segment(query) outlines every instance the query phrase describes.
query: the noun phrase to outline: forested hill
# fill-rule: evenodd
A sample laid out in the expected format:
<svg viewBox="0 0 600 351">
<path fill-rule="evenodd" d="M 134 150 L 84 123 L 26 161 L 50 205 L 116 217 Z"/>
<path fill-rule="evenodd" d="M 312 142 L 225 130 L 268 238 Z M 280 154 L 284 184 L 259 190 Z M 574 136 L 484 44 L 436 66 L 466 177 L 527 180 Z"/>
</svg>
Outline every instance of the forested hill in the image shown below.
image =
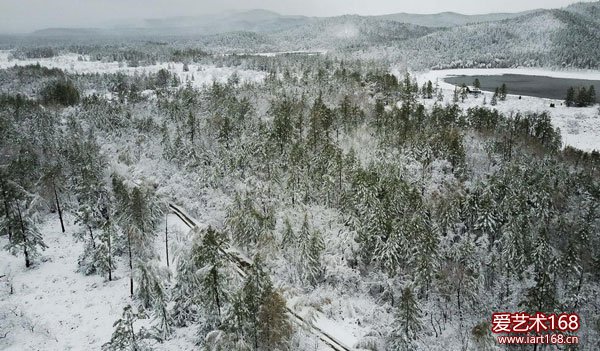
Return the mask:
<svg viewBox="0 0 600 351">
<path fill-rule="evenodd" d="M 452 12 L 447 12 L 432 14 L 420 14 L 400 13 L 378 16 L 378 18 L 417 25 L 436 28 L 462 26 L 467 24 L 484 22 L 497 21 L 505 19 L 518 17 L 533 11 L 525 11 L 527 12 L 511 13 L 494 13 L 479 15 L 468 15 Z"/>
<path fill-rule="evenodd" d="M 355 51 L 381 45 L 401 47 L 403 42 L 409 39 L 422 37 L 436 31 L 435 29 L 416 25 L 353 15 L 343 16 L 319 19 L 311 24 L 272 34 L 282 46 L 282 49 L 290 48 L 297 49 L 331 49 Z"/>
<path fill-rule="evenodd" d="M 515 18 L 492 22 L 473 24 L 441 30 L 426 36 L 410 40 L 401 51 L 413 53 L 411 62 L 415 65 L 445 67 L 499 67 L 530 66 L 596 68 L 600 67 L 600 15 L 600 2 L 575 4 L 564 9 L 541 10 Z"/>
<path fill-rule="evenodd" d="M 450 13 L 431 15 L 418 15 L 396 14 L 384 16 L 362 16 L 352 15 L 329 17 L 286 16 L 263 10 L 229 13 L 216 16 L 185 17 L 149 20 L 133 23 L 114 25 L 110 28 L 43 30 L 17 39 L 20 46 L 30 41 L 39 44 L 40 37 L 46 43 L 52 39 L 68 38 L 71 44 L 79 38 L 88 45 L 89 40 L 123 40 L 142 39 L 163 41 L 175 38 L 189 46 L 202 47 L 207 51 L 216 53 L 233 52 L 237 53 L 305 50 L 325 51 L 345 57 L 380 60 L 391 64 L 406 63 L 411 69 L 470 67 L 507 67 L 526 66 L 564 68 L 600 68 L 600 2 L 574 4 L 563 9 L 541 10 L 512 14 L 468 16 Z M 6 46 L 5 39 L 0 39 L 0 44 Z"/>
</svg>

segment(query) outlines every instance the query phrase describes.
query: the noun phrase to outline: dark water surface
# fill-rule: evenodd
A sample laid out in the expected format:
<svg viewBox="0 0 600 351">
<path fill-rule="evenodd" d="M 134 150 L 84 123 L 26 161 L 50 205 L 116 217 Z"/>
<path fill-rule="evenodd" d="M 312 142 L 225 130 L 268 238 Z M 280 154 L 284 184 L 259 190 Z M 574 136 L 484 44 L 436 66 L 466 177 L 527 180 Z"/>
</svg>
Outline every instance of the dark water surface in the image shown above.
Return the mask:
<svg viewBox="0 0 600 351">
<path fill-rule="evenodd" d="M 500 87 L 504 82 L 507 86 L 507 90 L 509 94 L 565 100 L 567 89 L 572 86 L 576 87 L 583 86 L 587 88 L 591 85 L 595 86 L 596 90 L 600 89 L 600 80 L 588 80 L 565 78 L 554 78 L 542 76 L 510 74 L 502 75 L 484 75 L 464 76 L 466 75 L 448 77 L 443 80 L 454 85 L 459 85 L 463 84 L 472 85 L 476 77 L 480 80 L 482 90 L 493 92 L 496 87 Z"/>
</svg>

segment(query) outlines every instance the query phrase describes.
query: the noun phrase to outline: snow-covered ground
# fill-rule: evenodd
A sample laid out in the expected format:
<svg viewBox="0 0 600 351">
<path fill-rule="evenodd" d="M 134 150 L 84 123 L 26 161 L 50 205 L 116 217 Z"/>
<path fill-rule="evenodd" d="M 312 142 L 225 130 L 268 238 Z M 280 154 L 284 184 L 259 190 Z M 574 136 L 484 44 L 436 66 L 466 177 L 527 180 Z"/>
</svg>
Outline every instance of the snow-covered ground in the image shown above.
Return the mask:
<svg viewBox="0 0 600 351">
<path fill-rule="evenodd" d="M 132 303 L 129 294 L 129 273 L 125 262 L 116 262 L 117 268 L 112 282 L 97 275 L 86 276 L 78 270 L 77 261 L 79 256 L 83 251 L 83 243 L 74 241 L 73 233 L 79 229 L 77 225 L 72 225 L 73 219 L 67 216 L 66 233 L 61 232 L 57 216 L 55 214 L 46 216 L 40 230 L 48 247 L 36 261 L 36 266 L 26 270 L 23 255 L 13 256 L 5 250 L 0 250 L 0 332 L 0 349 L 16 351 L 29 350 L 99 350 L 103 344 L 109 341 L 114 330 L 113 323 L 121 317 L 123 307 Z M 193 350 L 193 344 L 183 345 L 177 337 L 170 342 L 161 345 L 160 349 L 177 350 Z M 169 215 L 169 231 L 174 232 L 182 232 L 186 229 L 175 215 Z M 157 245 L 161 247 L 160 253 L 164 252 L 164 238 L 157 239 Z M 7 244 L 7 237 L 0 237 L 0 248 Z M 3 334 L 8 331 L 6 337 L 2 338 Z M 185 329 L 177 332 L 186 333 Z"/>
<path fill-rule="evenodd" d="M 585 151 L 600 150 L 600 112 L 598 106 L 583 108 L 566 107 L 561 100 L 524 96 L 508 95 L 506 101 L 499 101 L 495 107 L 489 104 L 493 94 L 485 92 L 478 97 L 469 96 L 465 102 L 458 104 L 465 109 L 477 106 L 482 106 L 485 98 L 487 102 L 487 107 L 496 109 L 505 114 L 521 112 L 548 112 L 554 125 L 560 128 L 564 145 L 569 145 Z M 428 81 L 437 82 L 444 92 L 444 103 L 452 103 L 453 93 L 455 86 L 444 81 L 445 77 L 461 75 L 492 75 L 515 74 L 545 76 L 559 78 L 570 78 L 592 80 L 600 80 L 600 71 L 555 71 L 539 69 L 469 69 L 437 70 L 416 74 L 419 86 Z M 425 105 L 432 105 L 436 100 L 424 100 Z M 551 103 L 556 104 L 554 108 L 549 107 Z"/>
<path fill-rule="evenodd" d="M 221 82 L 226 82 L 229 77 L 236 73 L 242 82 L 262 82 L 266 76 L 266 73 L 253 70 L 239 70 L 229 67 L 217 67 L 213 65 L 208 65 L 188 64 L 188 71 L 184 71 L 184 63 L 168 62 L 158 63 L 154 65 L 130 67 L 123 63 L 114 61 L 110 62 L 94 61 L 88 57 L 72 53 L 56 56 L 51 58 L 29 59 L 20 60 L 11 58 L 11 51 L 0 51 L 0 69 L 4 69 L 15 66 L 22 66 L 39 64 L 44 67 L 51 68 L 58 68 L 66 71 L 70 73 L 85 74 L 97 73 L 101 74 L 105 73 L 109 74 L 120 73 L 131 75 L 139 75 L 158 72 L 161 69 L 166 69 L 173 73 L 176 73 L 183 84 L 190 82 L 193 86 L 199 87 L 205 84 L 209 84 L 214 81 Z"/>
<path fill-rule="evenodd" d="M 123 278 L 126 272 L 119 268 L 115 274 L 117 279 L 110 282 L 96 275 L 86 276 L 77 271 L 77 258 L 83 251 L 83 244 L 75 242 L 71 234 L 79 228 L 69 223 L 65 234 L 61 232 L 56 215 L 47 216 L 44 225 L 40 228 L 48 248 L 42 254 L 41 260 L 37 259 L 37 266 L 26 270 L 22 254 L 16 257 L 4 250 L 0 251 L 0 275 L 6 275 L 0 282 L 0 306 L 3 322 L 14 326 L 5 339 L 0 339 L 0 349 L 20 351 L 25 350 L 97 350 L 103 344 L 110 340 L 113 322 L 119 318 L 128 300 L 128 280 Z M 7 244 L 7 239 L 3 236 L 0 240 L 0 246 Z M 14 291 L 10 295 L 11 285 Z"/>
</svg>

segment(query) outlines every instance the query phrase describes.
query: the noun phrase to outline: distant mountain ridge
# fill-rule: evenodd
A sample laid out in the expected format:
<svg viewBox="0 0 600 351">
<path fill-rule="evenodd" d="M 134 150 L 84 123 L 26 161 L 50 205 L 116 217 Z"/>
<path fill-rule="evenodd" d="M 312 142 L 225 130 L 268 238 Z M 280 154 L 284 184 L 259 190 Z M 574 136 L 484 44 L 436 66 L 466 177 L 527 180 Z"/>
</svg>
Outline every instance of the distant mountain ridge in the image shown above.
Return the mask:
<svg viewBox="0 0 600 351">
<path fill-rule="evenodd" d="M 539 10 L 516 17 L 495 21 L 472 24 L 440 30 L 421 37 L 410 39 L 404 43 L 404 52 L 417 52 L 424 67 L 452 68 L 479 67 L 507 67 L 534 66 L 586 68 L 600 69 L 600 17 L 593 14 L 600 14 L 600 2 L 574 4 L 563 9 Z"/>
<path fill-rule="evenodd" d="M 213 34 L 240 31 L 271 32 L 289 29 L 329 19 L 349 17 L 364 18 L 392 21 L 402 23 L 435 28 L 460 26 L 471 23 L 494 21 L 517 17 L 532 11 L 516 13 L 502 13 L 475 15 L 467 15 L 451 12 L 446 12 L 434 14 L 419 14 L 399 13 L 376 16 L 347 15 L 328 17 L 312 17 L 296 15 L 284 15 L 268 10 L 257 9 L 245 11 L 229 11 L 215 14 L 192 16 L 182 16 L 162 18 L 156 18 L 110 22 L 100 28 L 94 28 L 94 32 L 105 34 L 109 33 L 132 32 L 143 30 L 154 32 L 161 31 L 165 34 L 177 34 L 194 32 L 198 34 Z M 43 35 L 54 32 L 58 33 L 54 27 L 33 32 L 32 35 Z M 84 30 L 80 28 L 71 28 L 72 33 Z M 66 33 L 70 28 L 60 28 L 61 33 Z"/>
<path fill-rule="evenodd" d="M 284 15 L 268 10 L 257 9 L 246 11 L 231 11 L 208 15 L 192 16 L 184 16 L 155 19 L 146 19 L 138 22 L 134 25 L 122 24 L 121 28 L 164 28 L 199 27 L 214 33 L 221 32 L 226 29 L 230 31 L 244 30 L 249 31 L 264 31 L 282 29 L 292 26 L 300 25 L 328 18 L 335 18 L 351 16 L 379 19 L 434 28 L 460 26 L 472 23 L 495 21 L 518 17 L 536 10 L 514 13 L 495 13 L 475 15 L 468 15 L 452 12 L 446 12 L 431 14 L 420 14 L 398 13 L 376 16 L 344 15 L 329 17 L 312 17 L 297 15 Z"/>
<path fill-rule="evenodd" d="M 216 14 L 193 16 L 182 16 L 162 18 L 154 18 L 135 20 L 123 20 L 109 22 L 102 26 L 93 29 L 85 28 L 48 28 L 35 31 L 29 34 L 35 36 L 76 35 L 113 35 L 117 36 L 128 35 L 149 35 L 166 36 L 189 35 L 207 35 L 243 31 L 262 33 L 267 32 L 275 32 L 292 28 L 310 23 L 314 19 L 303 16 L 295 16 L 281 15 L 275 12 L 264 10 L 251 10 L 249 11 L 229 11 Z"/>
<path fill-rule="evenodd" d="M 214 52 L 245 53 L 302 50 L 320 50 L 347 57 L 387 60 L 391 64 L 404 63 L 415 69 L 429 68 L 549 66 L 555 67 L 600 68 L 600 2 L 586 2 L 571 5 L 561 9 L 478 15 L 464 15 L 450 12 L 428 15 L 419 15 L 400 13 L 381 16 L 369 16 L 349 15 L 329 17 L 286 16 L 267 10 L 233 11 L 214 15 L 190 16 L 117 23 L 105 28 L 71 29 L 49 29 L 35 32 L 30 36 L 39 38 L 58 37 L 78 38 L 84 42 L 88 37 L 109 38 L 140 38 L 150 40 L 173 37 L 185 39 L 189 44 Z"/>
<path fill-rule="evenodd" d="M 518 17 L 538 10 L 527 11 L 514 13 L 495 13 L 475 15 L 468 15 L 452 12 L 445 12 L 433 14 L 421 14 L 399 13 L 386 15 L 376 16 L 378 18 L 428 27 L 449 27 L 462 26 L 468 24 L 484 22 L 496 21 Z"/>
</svg>

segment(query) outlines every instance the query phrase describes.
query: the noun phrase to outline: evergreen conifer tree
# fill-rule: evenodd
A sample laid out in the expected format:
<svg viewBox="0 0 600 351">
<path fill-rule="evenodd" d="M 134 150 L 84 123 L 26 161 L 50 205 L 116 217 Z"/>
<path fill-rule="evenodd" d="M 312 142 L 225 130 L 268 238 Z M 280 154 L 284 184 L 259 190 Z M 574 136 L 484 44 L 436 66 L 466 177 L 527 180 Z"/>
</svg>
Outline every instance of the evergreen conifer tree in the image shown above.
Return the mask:
<svg viewBox="0 0 600 351">
<path fill-rule="evenodd" d="M 437 82 L 436 84 L 436 92 L 437 90 L 436 101 L 438 102 L 442 102 L 444 101 L 444 97 L 443 90 L 441 88 L 437 87 Z"/>
<path fill-rule="evenodd" d="M 496 106 L 498 101 L 499 91 L 499 90 L 500 89 L 496 88 L 491 100 L 490 104 L 493 106 Z"/>
<path fill-rule="evenodd" d="M 9 210 L 12 215 L 8 219 L 7 226 L 11 228 L 12 234 L 8 245 L 8 249 L 15 253 L 22 252 L 24 256 L 26 269 L 32 266 L 34 258 L 39 254 L 39 250 L 45 250 L 47 246 L 44 241 L 41 233 L 38 228 L 38 222 L 36 204 L 37 197 L 30 201 L 22 200 L 14 200 Z"/>
<path fill-rule="evenodd" d="M 136 331 L 135 323 L 140 319 L 145 319 L 148 317 L 142 312 L 135 312 L 132 307 L 129 305 L 123 309 L 122 317 L 113 324 L 115 329 L 113 333 L 110 341 L 102 346 L 102 351 L 121 351 L 125 350 L 132 351 L 143 351 L 148 349 L 145 341 L 149 336 L 145 328 L 143 327 Z"/>
<path fill-rule="evenodd" d="M 431 81 L 430 80 L 427 82 L 426 91 L 426 98 L 428 99 L 432 99 L 433 97 L 433 86 Z"/>
<path fill-rule="evenodd" d="M 221 323 L 223 309 L 225 304 L 228 300 L 227 277 L 224 269 L 223 254 L 226 243 L 225 236 L 210 227 L 203 232 L 201 243 L 193 249 L 192 256 L 198 268 L 203 305 L 206 315 L 210 317 L 217 324 L 213 327 L 218 327 Z"/>
<path fill-rule="evenodd" d="M 268 241 L 272 236 L 272 232 L 275 226 L 275 219 L 273 213 L 273 208 L 263 199 L 262 205 L 254 203 L 252 194 L 246 194 L 244 195 L 236 194 L 233 204 L 227 208 L 226 227 L 231 233 L 234 242 L 243 247 L 250 248 L 259 243 Z"/>
<path fill-rule="evenodd" d="M 499 93 L 498 97 L 499 96 L 500 101 L 505 101 L 507 97 L 507 87 L 505 83 L 504 82 L 500 88 Z"/>
<path fill-rule="evenodd" d="M 555 256 L 553 250 L 548 242 L 546 230 L 542 228 L 535 243 L 532 256 L 534 272 L 535 285 L 527 290 L 523 300 L 519 305 L 530 313 L 541 312 L 546 313 L 554 311 L 558 304 L 557 297 L 556 281 L 553 275 L 556 271 L 555 264 Z"/>
<path fill-rule="evenodd" d="M 418 334 L 423 328 L 421 320 L 421 311 L 417 301 L 412 291 L 408 286 L 402 292 L 401 296 L 396 309 L 393 329 L 389 344 L 390 350 L 397 351 L 410 351 L 414 350 L 414 343 L 418 337 Z"/>
<path fill-rule="evenodd" d="M 574 105 L 576 97 L 575 96 L 575 91 L 574 87 L 569 87 L 567 91 L 567 94 L 565 99 L 565 103 L 567 107 L 570 107 Z"/>
<path fill-rule="evenodd" d="M 589 99 L 589 95 L 587 90 L 585 87 L 581 87 L 577 90 L 577 94 L 575 98 L 575 105 L 578 107 L 586 107 L 588 104 Z"/>
<path fill-rule="evenodd" d="M 262 258 L 255 256 L 253 264 L 248 275 L 245 280 L 242 289 L 244 309 L 242 330 L 249 343 L 253 345 L 253 349 L 257 350 L 259 346 L 259 334 L 260 326 L 259 314 L 265 295 L 271 293 L 273 288 L 270 279 L 264 270 Z"/>
<path fill-rule="evenodd" d="M 308 217 L 305 213 L 303 224 L 298 235 L 298 244 L 299 258 L 297 262 L 300 276 L 307 282 L 314 285 L 322 274 L 321 255 L 325 247 L 322 237 L 319 231 L 311 229 L 308 222 Z"/>
<path fill-rule="evenodd" d="M 286 217 L 284 221 L 284 228 L 282 236 L 282 240 L 281 247 L 285 249 L 286 248 L 295 247 L 296 245 L 296 234 L 295 234 L 290 222 L 289 218 Z"/>
<path fill-rule="evenodd" d="M 289 345 L 292 332 L 292 327 L 287 312 L 286 302 L 280 292 L 273 290 L 265 292 L 258 315 L 259 325 L 259 342 L 263 350 L 286 350 Z"/>
<path fill-rule="evenodd" d="M 139 302 L 140 310 L 146 311 L 152 309 L 157 300 L 163 300 L 158 302 L 160 303 L 165 300 L 165 291 L 164 282 L 167 278 L 167 273 L 159 267 L 156 261 L 145 261 L 137 260 L 135 263 L 134 272 L 134 276 L 136 284 L 135 298 Z"/>
<path fill-rule="evenodd" d="M 287 312 L 286 302 L 278 291 L 274 289 L 270 279 L 264 270 L 262 258 L 257 255 L 245 279 L 242 288 L 232 297 L 232 306 L 226 322 L 225 328 L 228 332 L 237 334 L 237 344 L 249 350 L 286 350 L 289 344 L 292 329 Z"/>
<path fill-rule="evenodd" d="M 171 298 L 173 302 L 173 308 L 171 312 L 172 321 L 175 326 L 182 327 L 188 326 L 198 321 L 199 317 L 199 306 L 201 302 L 199 297 L 200 287 L 200 279 L 197 273 L 197 269 L 196 262 L 191 259 L 191 250 L 177 259 L 177 270 L 175 283 L 171 291 Z"/>
<path fill-rule="evenodd" d="M 109 281 L 111 281 L 113 277 L 113 273 L 115 266 L 113 255 L 114 249 L 113 245 L 115 241 L 117 228 L 108 221 L 102 228 L 102 232 L 99 238 L 99 243 L 96 248 L 94 259 L 96 268 L 100 274 L 106 274 Z"/>
<path fill-rule="evenodd" d="M 162 208 L 153 188 L 146 186 L 136 186 L 129 190 L 121 177 L 117 175 L 113 175 L 113 190 L 117 204 L 116 208 L 117 214 L 116 218 L 125 233 L 130 273 L 130 295 L 134 296 L 134 261 L 139 260 L 145 261 L 151 259 L 154 255 L 154 250 L 152 244 L 155 237 L 155 231 L 159 222 L 162 218 Z"/>
<path fill-rule="evenodd" d="M 292 101 L 290 101 L 285 96 L 282 102 L 274 102 L 269 113 L 273 115 L 273 126 L 272 137 L 278 144 L 281 152 L 283 152 L 285 146 L 290 143 L 293 133 L 293 125 L 291 120 L 292 116 L 293 106 Z"/>
<path fill-rule="evenodd" d="M 417 232 L 417 243 L 415 252 L 412 260 L 414 263 L 416 276 L 415 279 L 426 296 L 427 296 L 436 275 L 439 269 L 439 235 L 438 230 L 431 222 L 429 216 L 426 216 L 421 228 L 423 228 Z"/>
<path fill-rule="evenodd" d="M 328 144 L 330 140 L 330 130 L 333 124 L 333 113 L 324 103 L 321 95 L 319 95 L 315 101 L 311 109 L 309 119 L 309 128 L 308 132 L 309 140 L 309 144 L 314 151 L 320 144 Z"/>
</svg>

